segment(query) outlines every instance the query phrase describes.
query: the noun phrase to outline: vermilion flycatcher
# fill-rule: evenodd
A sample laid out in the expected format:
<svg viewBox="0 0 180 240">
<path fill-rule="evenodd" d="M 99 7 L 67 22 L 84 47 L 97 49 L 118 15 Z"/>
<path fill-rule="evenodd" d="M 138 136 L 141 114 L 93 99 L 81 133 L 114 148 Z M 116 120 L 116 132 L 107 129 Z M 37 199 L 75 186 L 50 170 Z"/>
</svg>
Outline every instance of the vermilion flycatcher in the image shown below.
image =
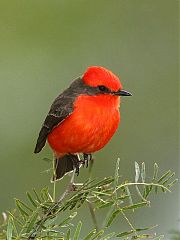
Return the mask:
<svg viewBox="0 0 180 240">
<path fill-rule="evenodd" d="M 91 154 L 103 148 L 109 141 L 117 129 L 120 121 L 120 114 L 119 110 L 120 100 L 120 96 L 132 96 L 129 92 L 122 90 L 122 86 L 118 77 L 109 70 L 103 67 L 93 66 L 87 69 L 83 76 L 78 78 L 62 93 L 57 97 L 51 106 L 50 110 L 41 128 L 34 153 L 39 153 L 44 146 L 47 140 L 55 155 L 56 167 L 56 172 L 53 178 L 55 180 L 62 178 L 66 173 L 72 171 L 75 167 L 78 174 L 79 168 L 79 162 L 78 153 L 83 153 L 84 158 L 83 162 L 88 161 L 89 155 L 91 159 Z"/>
</svg>

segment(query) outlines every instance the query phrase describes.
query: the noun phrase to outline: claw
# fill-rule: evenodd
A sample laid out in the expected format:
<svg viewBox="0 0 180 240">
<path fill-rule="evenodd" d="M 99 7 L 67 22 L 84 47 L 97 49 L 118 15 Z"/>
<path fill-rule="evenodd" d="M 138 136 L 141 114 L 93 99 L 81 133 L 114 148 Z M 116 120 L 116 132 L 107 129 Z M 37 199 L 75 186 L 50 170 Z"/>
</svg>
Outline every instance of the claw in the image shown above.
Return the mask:
<svg viewBox="0 0 180 240">
<path fill-rule="evenodd" d="M 79 173 L 79 167 L 80 166 L 76 167 L 76 171 L 75 172 L 77 175 L 78 177 Z"/>
<path fill-rule="evenodd" d="M 92 154 L 89 154 L 83 153 L 83 159 L 84 157 L 83 162 L 83 166 L 84 166 L 86 162 L 86 169 L 88 166 L 88 162 L 92 160 Z"/>
<path fill-rule="evenodd" d="M 89 161 L 93 160 L 92 159 L 92 154 L 89 154 L 83 153 L 83 159 L 79 161 L 79 159 L 77 155 L 70 154 L 68 154 L 72 156 L 71 157 L 75 171 L 75 172 L 77 175 L 78 177 L 79 173 L 80 166 L 82 163 L 83 167 L 86 166 L 86 168 L 87 168 L 89 164 L 88 165 Z"/>
</svg>

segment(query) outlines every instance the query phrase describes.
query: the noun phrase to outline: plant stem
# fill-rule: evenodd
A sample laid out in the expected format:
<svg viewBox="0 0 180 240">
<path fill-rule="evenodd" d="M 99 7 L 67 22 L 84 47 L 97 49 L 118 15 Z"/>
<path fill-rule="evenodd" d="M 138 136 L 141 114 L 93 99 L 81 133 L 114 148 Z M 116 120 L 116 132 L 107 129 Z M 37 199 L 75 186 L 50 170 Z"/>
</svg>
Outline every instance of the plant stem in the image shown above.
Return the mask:
<svg viewBox="0 0 180 240">
<path fill-rule="evenodd" d="M 87 200 L 87 202 L 90 212 L 94 225 L 97 232 L 99 231 L 99 229 L 98 225 L 97 220 L 93 206 L 91 202 Z"/>
<path fill-rule="evenodd" d="M 56 181 L 54 181 L 53 184 L 53 200 L 55 203 L 56 197 Z M 55 162 L 55 158 L 53 161 L 53 175 L 54 177 L 56 173 L 55 169 L 56 171 L 55 167 L 56 169 Z"/>
<path fill-rule="evenodd" d="M 137 237 L 137 232 L 135 228 L 134 228 L 132 224 L 122 209 L 121 212 L 123 216 L 131 228 L 132 230 L 135 234 Z"/>
<path fill-rule="evenodd" d="M 169 192 L 171 192 L 168 188 L 160 184 L 152 183 L 124 183 L 126 184 L 122 184 L 117 187 L 114 191 L 114 193 L 118 190 L 122 188 L 124 188 L 128 186 L 139 185 L 151 186 L 155 186 L 160 187 Z"/>
</svg>

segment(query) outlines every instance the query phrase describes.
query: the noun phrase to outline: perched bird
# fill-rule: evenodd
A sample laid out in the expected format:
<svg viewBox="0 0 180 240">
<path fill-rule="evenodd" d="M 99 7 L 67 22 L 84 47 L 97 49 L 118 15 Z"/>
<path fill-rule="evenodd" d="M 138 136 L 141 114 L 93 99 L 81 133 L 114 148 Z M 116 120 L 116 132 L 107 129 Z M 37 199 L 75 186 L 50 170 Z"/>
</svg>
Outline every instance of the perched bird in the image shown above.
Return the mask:
<svg viewBox="0 0 180 240">
<path fill-rule="evenodd" d="M 75 167 L 77 174 L 79 170 L 79 163 L 78 154 L 83 152 L 84 159 L 83 163 L 88 160 L 89 156 L 91 159 L 91 154 L 103 148 L 110 140 L 117 129 L 120 121 L 120 114 L 119 110 L 120 100 L 120 96 L 131 96 L 131 93 L 123 90 L 119 78 L 106 68 L 98 66 L 90 66 L 82 76 L 73 81 L 69 87 L 55 99 L 51 106 L 50 110 L 41 128 L 34 153 L 39 153 L 45 145 L 46 141 L 47 140 L 54 153 L 56 169 L 55 176 L 53 176 L 53 180 L 61 179 L 66 173 L 72 171 Z"/>
</svg>

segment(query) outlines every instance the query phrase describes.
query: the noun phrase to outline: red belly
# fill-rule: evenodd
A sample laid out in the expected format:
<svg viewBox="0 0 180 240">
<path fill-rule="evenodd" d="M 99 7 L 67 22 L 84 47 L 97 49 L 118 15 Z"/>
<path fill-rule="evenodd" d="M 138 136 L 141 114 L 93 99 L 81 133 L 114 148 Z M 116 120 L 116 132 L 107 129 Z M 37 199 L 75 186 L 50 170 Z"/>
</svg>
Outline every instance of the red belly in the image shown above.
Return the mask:
<svg viewBox="0 0 180 240">
<path fill-rule="evenodd" d="M 60 124 L 55 128 L 52 131 L 48 136 L 48 141 L 51 147 L 56 154 L 57 155 L 61 155 L 64 153 L 92 153 L 102 148 L 106 145 L 113 135 L 117 129 L 120 120 L 120 116 L 118 108 L 119 99 L 115 99 L 115 96 L 112 102 L 108 100 L 107 104 L 104 104 L 104 101 L 98 97 L 97 97 L 92 101 L 93 96 L 81 96 L 76 100 L 74 110 L 72 114 L 68 117 Z"/>
</svg>

